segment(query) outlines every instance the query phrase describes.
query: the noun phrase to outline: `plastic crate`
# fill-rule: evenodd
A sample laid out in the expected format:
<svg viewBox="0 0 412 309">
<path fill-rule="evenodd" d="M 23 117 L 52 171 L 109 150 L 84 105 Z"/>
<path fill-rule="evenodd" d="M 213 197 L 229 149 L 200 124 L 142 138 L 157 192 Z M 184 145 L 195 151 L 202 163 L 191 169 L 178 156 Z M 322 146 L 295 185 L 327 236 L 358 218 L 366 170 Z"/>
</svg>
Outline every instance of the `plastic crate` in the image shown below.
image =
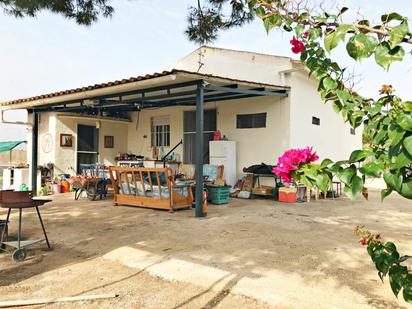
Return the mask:
<svg viewBox="0 0 412 309">
<path fill-rule="evenodd" d="M 208 201 L 209 201 L 213 204 L 217 204 L 217 205 L 230 203 L 229 202 L 230 186 L 221 187 L 215 186 L 207 186 L 208 194 Z"/>
</svg>

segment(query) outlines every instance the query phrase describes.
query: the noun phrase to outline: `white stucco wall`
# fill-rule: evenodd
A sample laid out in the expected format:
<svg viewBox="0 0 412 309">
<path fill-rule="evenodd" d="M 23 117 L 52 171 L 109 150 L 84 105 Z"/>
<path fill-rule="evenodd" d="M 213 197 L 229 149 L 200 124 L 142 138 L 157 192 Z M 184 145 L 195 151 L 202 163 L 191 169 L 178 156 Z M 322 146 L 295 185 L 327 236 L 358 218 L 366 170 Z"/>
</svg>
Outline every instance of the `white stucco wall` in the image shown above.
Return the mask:
<svg viewBox="0 0 412 309">
<path fill-rule="evenodd" d="M 289 147 L 289 98 L 267 97 L 257 98 L 227 101 L 217 104 L 218 110 L 218 129 L 230 139 L 237 142 L 237 169 L 238 177 L 243 174 L 242 169 L 253 164 L 267 163 L 265 164 L 275 164 L 277 158 L 283 151 Z M 245 114 L 262 113 L 267 112 L 266 128 L 237 129 L 236 124 L 237 114 Z"/>
<path fill-rule="evenodd" d="M 264 83 L 277 85 L 281 85 L 282 81 L 278 72 L 284 70 L 289 70 L 292 66 L 290 58 L 249 52 L 217 48 L 205 46 L 193 52 L 181 59 L 170 68 L 186 70 L 187 71 L 197 72 L 199 68 L 199 53 L 200 51 L 202 65 L 199 71 L 201 73 L 241 80 L 252 81 L 258 83 Z"/>
<path fill-rule="evenodd" d="M 287 82 L 291 87 L 290 99 L 291 101 L 291 121 L 290 125 L 291 131 L 291 138 L 290 142 L 292 147 L 300 147 L 313 146 L 317 152 L 321 159 L 328 158 L 335 160 L 347 159 L 353 150 L 362 148 L 362 129 L 358 128 L 355 135 L 350 135 L 350 125 L 344 122 L 342 117 L 334 111 L 331 104 L 324 104 L 321 99 L 317 91 L 317 81 L 309 78 L 307 73 L 303 71 L 288 74 Z M 312 124 L 312 116 L 320 118 L 320 126 Z"/>
<path fill-rule="evenodd" d="M 163 147 L 164 155 L 183 138 L 183 107 L 166 107 L 168 108 L 154 109 L 145 109 L 140 112 L 136 112 L 132 113 L 132 122 L 128 126 L 128 150 L 135 154 L 142 155 L 149 158 L 152 158 L 151 138 L 151 117 L 162 116 L 170 116 L 170 147 Z M 178 147 L 175 152 L 179 154 L 182 159 L 183 154 L 183 147 Z"/>
<path fill-rule="evenodd" d="M 39 150 L 38 165 L 43 165 L 50 162 L 54 163 L 55 171 L 55 175 L 64 173 L 75 174 L 77 165 L 77 124 L 96 126 L 96 120 L 90 120 L 82 118 L 75 119 L 61 118 L 55 113 L 45 113 L 41 115 L 39 126 Z M 116 163 L 114 159 L 118 152 L 123 152 L 127 151 L 127 144 L 128 124 L 100 121 L 99 136 L 99 162 L 109 165 L 115 165 Z M 60 134 L 69 134 L 73 135 L 73 146 L 68 148 L 66 147 L 60 147 Z M 42 143 L 44 136 L 51 133 L 53 143 L 50 153 L 45 153 Z M 104 148 L 104 135 L 114 136 L 114 148 Z"/>
</svg>

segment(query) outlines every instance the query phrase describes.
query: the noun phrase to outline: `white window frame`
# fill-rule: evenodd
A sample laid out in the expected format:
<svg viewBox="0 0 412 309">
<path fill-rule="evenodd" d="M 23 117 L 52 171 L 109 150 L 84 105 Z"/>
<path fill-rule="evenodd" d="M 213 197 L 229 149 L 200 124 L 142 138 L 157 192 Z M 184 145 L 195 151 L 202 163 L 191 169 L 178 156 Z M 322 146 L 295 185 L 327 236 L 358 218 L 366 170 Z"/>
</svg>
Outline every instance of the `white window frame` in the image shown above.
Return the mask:
<svg viewBox="0 0 412 309">
<path fill-rule="evenodd" d="M 170 147 L 170 117 L 168 116 L 154 116 L 152 117 L 151 118 L 151 146 L 154 147 Z"/>
</svg>

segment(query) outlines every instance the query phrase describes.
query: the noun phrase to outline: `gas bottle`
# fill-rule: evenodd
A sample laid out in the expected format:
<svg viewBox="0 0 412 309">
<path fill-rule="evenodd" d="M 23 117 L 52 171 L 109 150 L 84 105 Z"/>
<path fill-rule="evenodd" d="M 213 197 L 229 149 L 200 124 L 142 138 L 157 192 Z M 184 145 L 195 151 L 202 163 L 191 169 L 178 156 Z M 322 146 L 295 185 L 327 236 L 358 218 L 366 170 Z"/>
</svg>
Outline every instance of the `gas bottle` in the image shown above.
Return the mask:
<svg viewBox="0 0 412 309">
<path fill-rule="evenodd" d="M 205 216 L 207 216 L 208 209 L 207 202 L 207 197 L 208 195 L 207 190 L 204 190 L 203 193 L 203 197 L 202 210 L 202 214 Z"/>
<path fill-rule="evenodd" d="M 214 132 L 214 141 L 218 141 L 221 140 L 221 134 L 219 130 L 218 130 Z"/>
</svg>

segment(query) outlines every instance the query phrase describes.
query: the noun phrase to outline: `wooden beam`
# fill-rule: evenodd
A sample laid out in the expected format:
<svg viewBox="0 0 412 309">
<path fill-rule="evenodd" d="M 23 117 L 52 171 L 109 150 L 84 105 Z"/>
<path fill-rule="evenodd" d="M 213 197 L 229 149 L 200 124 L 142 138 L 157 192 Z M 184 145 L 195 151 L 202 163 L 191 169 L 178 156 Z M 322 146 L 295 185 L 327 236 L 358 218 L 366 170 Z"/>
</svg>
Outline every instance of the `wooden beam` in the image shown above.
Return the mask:
<svg viewBox="0 0 412 309">
<path fill-rule="evenodd" d="M 222 86 L 218 86 L 208 85 L 207 84 L 206 89 L 210 90 L 226 92 L 232 93 L 245 94 L 252 94 L 258 96 L 280 96 L 285 97 L 289 95 L 286 92 L 282 91 L 273 91 L 248 89 L 238 88 L 234 88 Z"/>
</svg>

